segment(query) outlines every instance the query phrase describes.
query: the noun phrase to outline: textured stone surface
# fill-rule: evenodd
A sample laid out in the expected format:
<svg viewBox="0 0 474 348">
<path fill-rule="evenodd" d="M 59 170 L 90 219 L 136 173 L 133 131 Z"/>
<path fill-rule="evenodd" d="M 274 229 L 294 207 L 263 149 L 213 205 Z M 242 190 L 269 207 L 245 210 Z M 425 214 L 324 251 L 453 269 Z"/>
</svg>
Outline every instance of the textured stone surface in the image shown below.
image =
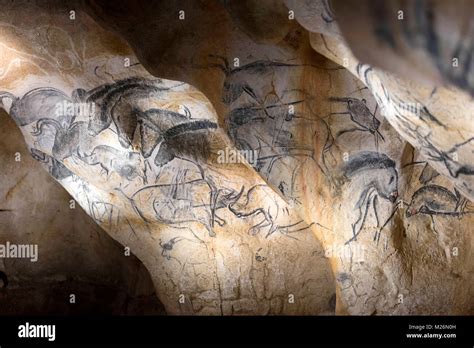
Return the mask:
<svg viewBox="0 0 474 348">
<path fill-rule="evenodd" d="M 149 275 L 143 266 L 133 255 L 125 256 L 123 247 L 105 234 L 98 225 L 77 204 L 74 209 L 69 208 L 71 198 L 57 182 L 30 156 L 20 132 L 6 113 L 2 111 L 0 117 L 2 124 L 0 131 L 0 162 L 2 163 L 0 175 L 0 244 L 4 245 L 8 242 L 13 244 L 38 245 L 38 260 L 32 263 L 30 259 L 14 258 L 0 259 L 0 270 L 7 275 L 8 286 L 0 291 L 0 314 L 63 314 L 92 313 L 139 314 L 144 313 L 165 314 L 163 306 L 157 301 Z M 70 293 L 76 294 L 76 304 L 69 304 Z"/>
<path fill-rule="evenodd" d="M 56 55 L 55 41 L 42 40 L 41 52 L 27 52 L 37 47 L 33 44 L 17 55 L 29 53 L 23 78 L 34 82 L 14 87 L 5 83 L 5 90 L 15 95 L 8 111 L 20 127 L 27 143 L 36 158 L 40 160 L 91 216 L 114 238 L 132 250 L 146 266 L 152 277 L 159 297 L 169 313 L 214 314 L 334 314 L 334 284 L 329 266 L 323 251 L 309 227 L 263 179 L 244 163 L 219 163 L 218 150 L 234 150 L 226 135 L 216 128 L 217 117 L 209 101 L 196 89 L 180 82 L 155 79 L 139 66 L 125 44 L 99 28 L 84 13 L 77 11 L 76 22 L 71 23 L 60 6 L 44 15 L 57 24 L 48 31 L 58 31 L 70 39 L 67 57 L 74 57 L 75 67 L 63 73 L 63 66 L 45 67 L 46 75 L 36 71 L 36 61 L 42 62 L 45 55 Z M 94 102 L 99 115 L 91 121 L 86 115 L 56 115 L 54 107 L 65 102 Z M 24 22 L 21 31 L 26 37 L 41 24 Z M 4 20 L 8 17 L 16 19 L 17 11 L 6 9 Z M 6 26 L 3 33 L 14 36 L 17 30 Z M 38 12 L 43 10 L 29 6 L 26 11 Z M 129 67 L 123 63 L 127 57 L 133 64 Z"/>
<path fill-rule="evenodd" d="M 151 274 L 158 295 L 170 313 L 219 314 L 330 314 L 349 314 L 467 314 L 473 312 L 472 201 L 472 127 L 469 98 L 461 91 L 433 84 L 433 68 L 416 70 L 427 79 L 414 81 L 359 62 L 345 43 L 345 39 L 360 60 L 369 57 L 382 68 L 394 61 L 372 56 L 388 54 L 376 46 L 364 51 L 363 37 L 373 35 L 366 27 L 352 27 L 350 7 L 336 3 L 334 8 L 326 1 L 289 1 L 281 2 L 126 2 L 89 1 L 84 8 L 77 4 L 75 21 L 68 20 L 69 9 L 57 5 L 47 10 L 34 6 L 8 5 L 0 22 L 17 24 L 1 26 L 5 65 L 21 58 L 22 70 L 6 74 L 2 82 L 5 107 L 18 125 L 37 159 L 49 159 L 49 169 L 97 223 L 122 244 L 131 248 Z M 54 113 L 55 107 L 63 102 L 93 105 L 97 112 L 89 115 Z M 219 156 L 237 152 L 251 159 L 248 164 Z M 367 6 L 358 8 L 359 19 L 380 14 L 367 12 Z M 51 33 L 57 31 L 65 44 L 58 46 Z M 25 13 L 44 13 L 23 23 Z M 440 8 L 421 8 L 426 16 Z M 50 24 L 44 36 L 41 29 L 46 20 Z M 371 46 L 378 41 L 368 37 Z M 18 42 L 29 42 L 18 49 Z"/>
</svg>

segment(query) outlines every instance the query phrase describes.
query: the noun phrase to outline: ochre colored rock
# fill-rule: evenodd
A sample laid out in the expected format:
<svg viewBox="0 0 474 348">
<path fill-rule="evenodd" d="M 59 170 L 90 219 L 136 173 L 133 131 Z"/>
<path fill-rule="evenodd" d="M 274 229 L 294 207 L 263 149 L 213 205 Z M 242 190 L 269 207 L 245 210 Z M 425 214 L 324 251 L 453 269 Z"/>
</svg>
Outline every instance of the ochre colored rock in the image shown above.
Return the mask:
<svg viewBox="0 0 474 348">
<path fill-rule="evenodd" d="M 170 314 L 467 314 L 473 311 L 472 204 L 472 150 L 474 135 L 470 114 L 471 102 L 466 93 L 448 86 L 432 85 L 435 68 L 418 69 L 427 81 L 419 82 L 385 71 L 385 64 L 417 58 L 402 56 L 384 60 L 387 48 L 369 51 L 378 69 L 358 60 L 365 57 L 362 40 L 369 35 L 366 25 L 351 33 L 350 14 L 345 5 L 331 6 L 328 1 L 243 2 L 227 4 L 217 1 L 152 2 L 121 2 L 120 7 L 100 0 L 76 5 L 74 21 L 69 18 L 71 8 L 56 3 L 53 10 L 35 2 L 8 4 L 1 15 L 2 65 L 10 66 L 2 80 L 0 97 L 37 159 L 48 159 L 48 170 L 109 235 L 134 252 L 151 274 L 158 295 Z M 361 19 L 369 15 L 365 6 L 355 12 Z M 378 41 L 367 37 L 371 46 Z"/>
</svg>

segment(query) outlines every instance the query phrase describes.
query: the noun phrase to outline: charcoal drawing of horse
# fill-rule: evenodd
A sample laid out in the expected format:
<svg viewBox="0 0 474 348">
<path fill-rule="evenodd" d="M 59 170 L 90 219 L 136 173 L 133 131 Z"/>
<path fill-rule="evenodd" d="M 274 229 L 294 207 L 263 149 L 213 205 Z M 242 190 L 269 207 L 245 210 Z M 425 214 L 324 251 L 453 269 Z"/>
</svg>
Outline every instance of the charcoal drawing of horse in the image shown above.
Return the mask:
<svg viewBox="0 0 474 348">
<path fill-rule="evenodd" d="M 398 197 L 398 174 L 395 162 L 386 155 L 377 152 L 365 151 L 353 155 L 343 167 L 342 170 L 344 178 L 351 183 L 351 194 L 355 194 L 356 202 L 352 209 L 356 213 L 357 219 L 351 224 L 352 234 L 352 238 L 346 242 L 346 244 L 356 240 L 365 225 L 369 210 L 372 208 L 378 225 L 379 220 L 377 208 L 379 197 L 394 204 Z"/>
</svg>

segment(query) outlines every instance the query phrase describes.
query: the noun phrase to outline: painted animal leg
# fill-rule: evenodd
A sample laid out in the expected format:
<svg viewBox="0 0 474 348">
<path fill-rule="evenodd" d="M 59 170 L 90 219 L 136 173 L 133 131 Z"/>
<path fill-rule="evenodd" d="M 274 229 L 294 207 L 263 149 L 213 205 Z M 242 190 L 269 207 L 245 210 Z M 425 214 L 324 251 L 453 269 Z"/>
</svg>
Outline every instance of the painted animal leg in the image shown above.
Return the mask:
<svg viewBox="0 0 474 348">
<path fill-rule="evenodd" d="M 364 225 L 368 211 L 371 200 L 367 198 L 367 202 L 366 202 L 364 214 L 363 215 L 361 210 L 359 210 L 360 214 L 358 219 L 355 223 L 351 224 L 353 235 L 353 237 L 344 244 L 347 244 L 356 240 L 357 237 L 360 233 Z M 360 221 L 360 226 L 356 232 L 358 222 Z"/>
<path fill-rule="evenodd" d="M 226 225 L 226 220 L 224 220 L 224 219 L 220 217 L 215 213 L 214 216 L 214 221 L 217 222 L 218 225 L 222 227 Z"/>
<path fill-rule="evenodd" d="M 257 224 L 251 227 L 248 231 L 249 234 L 254 235 L 258 234 L 262 228 L 264 228 L 271 225 L 271 223 L 266 217 L 264 213 L 260 211 L 259 213 L 263 213 L 264 215 L 264 219 Z"/>
<path fill-rule="evenodd" d="M 375 195 L 372 201 L 373 209 L 374 209 L 374 213 L 376 220 L 376 226 L 377 228 L 374 237 L 374 241 L 377 240 L 378 240 L 378 236 L 379 226 L 380 224 L 378 215 L 377 210 L 378 197 L 379 196 Z"/>
</svg>

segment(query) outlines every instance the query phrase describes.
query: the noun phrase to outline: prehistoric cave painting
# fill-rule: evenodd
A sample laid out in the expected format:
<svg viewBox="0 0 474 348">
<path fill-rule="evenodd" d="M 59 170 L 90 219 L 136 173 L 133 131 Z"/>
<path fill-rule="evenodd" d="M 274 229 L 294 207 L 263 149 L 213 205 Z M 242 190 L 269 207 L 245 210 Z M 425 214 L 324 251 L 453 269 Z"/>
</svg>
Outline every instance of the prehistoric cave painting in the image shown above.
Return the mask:
<svg viewBox="0 0 474 348">
<path fill-rule="evenodd" d="M 80 155 L 81 152 L 80 145 L 88 142 L 84 141 L 88 138 L 87 123 L 85 122 L 74 122 L 65 126 L 62 125 L 54 119 L 48 118 L 43 118 L 36 121 L 35 130 L 31 133 L 33 136 L 40 137 L 45 134 L 45 128 L 49 127 L 55 130 L 52 151 L 53 157 L 61 161 L 75 154 Z"/>
<path fill-rule="evenodd" d="M 174 237 L 167 241 L 168 242 L 163 243 L 161 239 L 159 240 L 159 244 L 162 249 L 161 256 L 165 257 L 167 260 L 171 260 L 172 258 L 179 262 L 181 265 L 181 262 L 176 258 L 172 256 L 171 257 L 171 252 L 173 249 L 174 245 L 184 240 L 184 238 L 177 236 L 178 237 Z"/>
<path fill-rule="evenodd" d="M 377 103 L 383 107 L 388 117 L 398 124 L 404 135 L 416 143 L 421 152 L 429 162 L 442 174 L 448 175 L 455 179 L 456 185 L 467 195 L 472 195 L 473 191 L 470 177 L 474 176 L 474 166 L 468 161 L 472 157 L 474 141 L 474 137 L 470 137 L 461 142 L 455 143 L 448 149 L 443 149 L 436 140 L 439 128 L 443 133 L 449 130 L 447 126 L 424 104 L 414 97 L 410 97 L 410 100 L 403 100 L 394 93 L 389 93 L 370 65 L 358 63 L 356 70 L 357 74 L 373 93 Z M 421 121 L 425 125 L 414 124 L 413 117 Z M 437 167 L 436 163 L 440 163 L 442 167 Z M 450 137 L 449 133 L 446 133 L 445 137 Z M 436 87 L 431 94 L 436 93 Z M 376 91 L 381 89 L 382 93 Z M 405 92 L 410 95 L 409 91 Z"/>
<path fill-rule="evenodd" d="M 426 185 L 417 190 L 412 196 L 411 200 L 406 210 L 405 217 L 410 218 L 420 214 L 429 216 L 432 222 L 433 230 L 437 235 L 438 233 L 434 217 L 436 216 L 443 217 L 456 217 L 460 219 L 465 215 L 474 213 L 474 211 L 467 211 L 468 200 L 464 198 L 455 188 L 453 193 L 444 187 L 437 185 Z"/>
<path fill-rule="evenodd" d="M 158 166 L 156 181 L 159 177 L 162 168 L 166 165 L 168 171 L 177 173 L 174 180 L 170 183 L 143 187 L 128 197 L 136 210 L 146 223 L 156 221 L 172 225 L 181 225 L 191 222 L 198 222 L 205 226 L 211 236 L 215 236 L 214 225 L 224 226 L 227 222 L 216 213 L 239 198 L 240 194 L 231 189 L 218 188 L 203 166 L 209 160 L 211 132 L 218 128 L 217 124 L 207 119 L 194 119 L 189 109 L 184 107 L 184 114 L 154 107 L 153 101 L 172 89 L 184 85 L 180 83 L 174 86 L 161 81 L 136 78 L 131 78 L 103 85 L 89 91 L 82 89 L 73 90 L 71 98 L 61 91 L 51 88 L 40 88 L 30 91 L 20 99 L 6 92 L 0 95 L 0 99 L 8 98 L 12 101 L 11 112 L 18 124 L 29 130 L 39 148 L 50 148 L 52 157 L 35 148 L 31 149 L 32 156 L 47 165 L 55 178 L 62 179 L 72 175 L 62 162 L 71 156 L 90 166 L 100 166 L 110 181 L 110 174 L 115 173 L 128 182 L 140 177 L 145 186 L 148 182 L 146 167 Z M 89 202 L 90 213 L 99 223 L 111 223 L 114 207 L 106 202 Z M 106 129 L 117 136 L 118 147 L 97 144 L 95 138 Z M 187 181 L 185 172 L 179 168 L 184 162 L 192 164 L 200 178 Z M 75 103 L 91 107 L 84 114 L 74 107 Z M 137 144 L 141 145 L 140 152 L 133 151 Z M 153 154 L 153 164 L 147 161 Z M 74 103 L 72 109 L 67 110 L 70 103 Z M 174 159 L 181 160 L 175 163 Z"/>
<path fill-rule="evenodd" d="M 353 209 L 357 212 L 357 220 L 351 224 L 352 232 L 352 238 L 345 243 L 347 244 L 355 240 L 364 227 L 369 210 L 372 207 L 377 223 L 377 227 L 379 227 L 378 204 L 378 197 L 393 203 L 397 200 L 398 194 L 398 173 L 395 166 L 395 162 L 386 155 L 376 152 L 367 151 L 358 153 L 352 156 L 348 162 L 343 166 L 343 176 L 353 184 L 359 192 L 356 203 Z"/>
<path fill-rule="evenodd" d="M 249 163 L 265 179 L 279 189 L 289 202 L 300 203 L 296 179 L 299 170 L 305 165 L 315 166 L 324 173 L 314 149 L 313 139 L 320 127 L 317 123 L 325 123 L 322 127 L 326 132 L 330 131 L 326 123 L 315 114 L 311 105 L 315 103 L 315 95 L 301 88 L 300 78 L 296 77 L 304 73 L 304 69 L 319 69 L 325 71 L 340 70 L 339 66 L 324 68 L 309 64 L 292 64 L 266 60 L 259 60 L 231 69 L 225 57 L 212 56 L 220 60 L 219 64 L 207 65 L 219 67 L 225 74 L 222 90 L 222 100 L 228 110 L 225 119 L 226 131 L 238 150 L 251 153 L 254 160 Z M 301 134 L 302 128 L 306 133 L 306 137 Z"/>
<path fill-rule="evenodd" d="M 320 67 L 310 64 L 293 64 L 268 60 L 258 60 L 239 67 L 231 68 L 228 61 L 225 57 L 218 55 L 209 55 L 221 61 L 220 63 L 206 65 L 205 68 L 214 67 L 220 68 L 225 73 L 225 78 L 223 86 L 222 99 L 223 103 L 227 105 L 231 104 L 244 94 L 248 96 L 255 101 L 257 105 L 264 107 L 270 97 L 275 97 L 276 100 L 272 98 L 273 101 L 281 101 L 284 94 L 292 90 L 286 83 L 265 83 L 281 78 L 285 79 L 286 73 L 289 69 L 299 69 L 309 67 L 328 71 L 345 69 L 339 66 L 331 67 Z M 266 81 L 263 85 L 256 86 L 256 81 Z M 283 86 L 281 91 L 276 91 L 275 88 L 279 88 L 279 86 Z"/>
<path fill-rule="evenodd" d="M 89 165 L 99 165 L 105 172 L 108 176 L 113 172 L 130 181 L 134 179 L 138 176 L 144 178 L 144 169 L 140 154 L 137 152 L 130 152 L 124 151 L 105 145 L 99 145 L 93 149 L 92 153 L 78 158 Z"/>
<path fill-rule="evenodd" d="M 150 109 L 144 112 L 137 111 L 137 119 L 141 126 L 140 131 L 141 135 L 142 153 L 145 158 L 149 157 L 158 145 L 159 149 L 155 157 L 154 162 L 157 166 L 161 166 L 169 162 L 175 157 L 184 158 L 195 161 L 206 161 L 210 155 L 210 144 L 207 136 L 209 131 L 217 129 L 217 123 L 211 121 L 206 119 L 192 119 L 189 110 L 183 115 L 169 110 L 157 109 Z"/>
<path fill-rule="evenodd" d="M 193 235 L 195 238 L 194 239 L 190 239 L 186 237 L 180 236 L 176 236 L 169 239 L 165 242 L 160 238 L 159 241 L 159 245 L 161 249 L 161 256 L 167 260 L 169 261 L 173 259 L 179 263 L 182 267 L 183 263 L 178 258 L 172 255 L 172 253 L 175 249 L 177 244 L 182 243 L 180 242 L 186 241 L 192 243 L 205 243 L 191 231 Z"/>
<path fill-rule="evenodd" d="M 411 166 L 423 165 L 423 168 L 418 178 L 419 182 L 423 185 L 426 185 L 440 175 L 439 174 L 439 173 L 431 167 L 431 166 L 427 161 L 421 160 L 415 160 L 415 150 L 413 147 L 411 154 L 411 159 L 409 163 L 404 164 L 401 168 L 404 169 Z"/>
<path fill-rule="evenodd" d="M 404 168 L 416 165 L 424 165 L 422 170 L 418 178 L 419 182 L 423 185 L 425 185 L 432 181 L 434 179 L 439 176 L 439 173 L 430 166 L 428 162 L 424 161 L 411 161 L 411 162 L 404 165 L 401 167 Z"/>
<path fill-rule="evenodd" d="M 0 99 L 7 98 L 11 100 L 10 114 L 17 124 L 22 127 L 35 123 L 33 130 L 32 135 L 41 139 L 40 140 L 52 143 L 52 154 L 55 159 L 60 161 L 78 152 L 81 144 L 87 143 L 88 131 L 87 122 L 83 121 L 79 121 L 75 122 L 85 108 L 80 108 L 75 109 L 74 105 L 80 106 L 80 101 L 76 92 L 70 97 L 61 91 L 54 88 L 46 87 L 34 89 L 25 94 L 22 98 L 18 98 L 7 92 L 0 92 Z"/>
<path fill-rule="evenodd" d="M 376 117 L 378 105 L 377 104 L 373 113 L 369 109 L 366 104 L 366 100 L 348 97 L 331 97 L 328 99 L 332 102 L 346 103 L 346 111 L 331 113 L 326 117 L 330 117 L 336 115 L 347 115 L 357 126 L 357 127 L 346 129 L 338 132 L 335 137 L 335 139 L 345 133 L 358 131 L 369 132 L 374 136 L 375 144 L 376 148 L 378 148 L 378 137 L 383 141 L 385 140 L 379 130 L 380 122 Z"/>
<path fill-rule="evenodd" d="M 45 87 L 43 88 L 37 88 L 30 91 L 21 98 L 19 98 L 8 92 L 0 92 L 0 101 L 6 98 L 11 100 L 10 114 L 11 116 L 19 126 L 24 126 L 32 123 L 38 120 L 51 118 L 56 115 L 55 119 L 61 126 L 61 128 L 68 127 L 72 122 L 74 115 L 70 115 L 69 113 L 58 115 L 57 110 L 57 105 L 64 105 L 65 102 L 70 104 L 75 100 L 56 88 Z"/>
<path fill-rule="evenodd" d="M 453 193 L 444 187 L 437 185 L 426 185 L 417 190 L 412 196 L 411 200 L 406 210 L 406 217 L 409 218 L 418 214 L 453 216 L 461 217 L 464 215 L 472 212 L 465 211 L 466 205 L 468 204 L 468 200 L 464 198 L 455 188 Z"/>
<path fill-rule="evenodd" d="M 150 109 L 144 112 L 138 112 L 137 118 L 138 122 L 141 126 L 140 132 L 141 136 L 142 153 L 145 158 L 149 157 L 159 142 L 160 138 L 165 130 L 164 128 L 170 128 L 179 123 L 188 121 L 191 117 L 190 111 L 186 108 L 185 111 L 185 115 L 174 112 L 170 110 L 154 109 Z M 160 122 L 165 124 L 166 126 L 161 125 Z"/>
<path fill-rule="evenodd" d="M 255 185 L 248 190 L 246 194 L 239 197 L 228 205 L 230 211 L 239 218 L 255 217 L 261 215 L 263 219 L 251 227 L 248 231 L 249 234 L 254 235 L 258 234 L 262 229 L 267 228 L 266 238 L 276 232 L 280 232 L 286 235 L 308 229 L 314 224 L 307 225 L 302 219 L 289 224 L 281 225 L 277 222 L 282 216 L 289 217 L 290 213 L 286 205 L 283 207 L 276 200 L 271 198 L 275 193 L 268 185 Z M 261 197 L 266 197 L 262 201 Z"/>
<path fill-rule="evenodd" d="M 210 154 L 210 132 L 218 128 L 216 123 L 206 119 L 194 119 L 188 109 L 184 106 L 184 114 L 151 106 L 156 99 L 161 97 L 172 88 L 182 86 L 182 82 L 173 87 L 160 81 L 135 78 L 131 78 L 103 85 L 89 91 L 82 89 L 74 90 L 71 97 L 53 88 L 42 88 L 33 90 L 20 99 L 6 93 L 1 94 L 1 98 L 10 98 L 12 102 L 11 110 L 16 121 L 28 129 L 41 149 L 51 147 L 52 158 L 37 149 L 32 150 L 34 157 L 45 163 L 52 160 L 52 170 L 56 172 L 66 168 L 61 162 L 70 157 L 76 158 L 86 165 L 99 166 L 106 174 L 109 181 L 111 173 L 115 173 L 128 182 L 140 177 L 145 185 L 149 182 L 145 171 L 153 165 L 159 168 L 156 180 L 159 176 L 160 169 L 170 163 L 170 170 L 180 165 L 172 162 L 176 158 L 194 165 L 201 178 L 189 183 L 178 179 L 174 182 L 154 187 L 156 195 L 150 199 L 153 215 L 152 219 L 170 224 L 180 224 L 192 221 L 200 222 L 205 226 L 211 236 L 215 236 L 213 229 L 215 222 L 222 226 L 227 222 L 215 213 L 228 205 L 236 193 L 231 190 L 217 188 L 212 178 L 205 175 L 204 163 L 208 161 Z M 107 130 L 116 135 L 119 146 L 97 145 L 95 138 L 102 132 Z M 81 113 L 73 107 L 72 112 L 58 113 L 58 105 L 67 107 L 72 102 L 90 106 L 90 112 Z M 91 213 L 97 221 L 103 222 L 106 214 L 109 210 L 105 204 L 91 206 Z M 135 198 L 152 189 L 149 185 L 131 195 L 129 199 L 135 203 Z M 141 145 L 140 152 L 133 151 L 137 144 Z M 54 177 L 65 177 L 68 173 L 59 173 Z M 154 154 L 152 164 L 147 160 Z M 142 213 L 140 204 L 135 209 Z M 208 193 L 201 196 L 200 191 Z M 140 140 L 134 139 L 139 135 Z"/>
<path fill-rule="evenodd" d="M 373 91 L 377 91 L 373 87 L 373 80 L 370 76 L 374 69 L 369 65 L 359 63 L 356 68 L 357 74 L 370 90 L 374 92 L 374 96 L 378 104 L 382 105 L 382 107 L 387 107 L 393 108 L 394 114 L 397 118 L 407 114 L 408 113 L 413 113 L 428 126 L 432 125 L 436 125 L 446 129 L 447 127 L 430 111 L 428 107 L 415 98 L 410 101 L 401 99 L 393 93 L 389 93 L 382 82 L 376 77 L 376 79 L 382 91 L 384 100 L 382 99 L 380 94 Z"/>
<path fill-rule="evenodd" d="M 112 204 L 105 202 L 92 202 L 90 206 L 90 213 L 94 220 L 100 224 L 107 223 L 105 224 L 112 225 L 112 219 L 114 215 L 114 211 L 119 209 Z"/>
<path fill-rule="evenodd" d="M 227 207 L 236 200 L 238 200 L 242 192 L 238 193 L 230 189 L 217 189 L 209 186 L 209 182 L 203 179 L 188 180 L 185 173 L 178 173 L 171 184 L 162 184 L 147 186 L 142 188 L 133 194 L 129 199 L 135 209 L 144 221 L 151 224 L 155 221 L 172 225 L 186 226 L 186 224 L 195 222 L 199 223 L 205 227 L 211 237 L 217 236 L 213 229 L 215 221 L 220 226 L 224 226 L 227 222 L 218 215 L 217 211 Z"/>
<path fill-rule="evenodd" d="M 162 251 L 161 255 L 165 257 L 169 260 L 170 260 L 171 256 L 170 255 L 170 251 L 173 250 L 174 245 L 183 240 L 182 239 L 180 236 L 172 238 L 170 240 L 164 243 L 163 243 L 161 239 L 160 238 L 159 244 L 162 249 Z"/>
<path fill-rule="evenodd" d="M 398 117 L 398 121 L 404 126 L 404 130 L 421 145 L 421 151 L 426 157 L 430 161 L 437 163 L 442 163 L 448 174 L 455 179 L 462 175 L 469 176 L 474 176 L 474 165 L 460 163 L 459 158 L 470 158 L 472 154 L 472 145 L 474 142 L 474 136 L 462 142 L 456 144 L 447 150 L 443 150 L 434 144 L 432 139 L 430 138 L 431 132 L 425 135 L 420 134 L 418 127 L 414 128 L 406 117 L 401 114 Z M 472 190 L 466 181 L 462 180 L 462 185 L 468 192 L 472 192 Z"/>
<path fill-rule="evenodd" d="M 453 147 L 446 151 L 443 151 L 437 148 L 424 136 L 426 146 L 424 150 L 425 150 L 431 160 L 437 162 L 442 162 L 452 177 L 457 178 L 461 175 L 474 175 L 474 165 L 466 164 L 463 165 L 453 159 L 456 153 L 459 153 L 464 146 L 474 141 L 474 137 L 472 137 L 463 142 L 454 145 Z"/>
<path fill-rule="evenodd" d="M 153 80 L 138 78 L 131 78 L 100 86 L 89 91 L 82 89 L 73 90 L 71 98 L 55 88 L 37 88 L 25 94 L 21 99 L 7 92 L 0 92 L 0 102 L 7 97 L 12 102 L 10 113 L 19 126 L 33 125 L 31 135 L 37 137 L 36 142 L 52 145 L 51 154 L 56 160 L 61 161 L 71 156 L 76 156 L 91 165 L 100 164 L 106 172 L 114 171 L 129 180 L 139 176 L 146 179 L 137 165 L 140 156 L 134 152 L 124 153 L 117 149 L 105 146 L 88 149 L 97 135 L 114 125 L 112 131 L 117 134 L 120 145 L 128 151 L 139 128 L 141 151 L 145 158 L 149 157 L 158 146 L 159 149 L 154 158 L 155 165 L 162 166 L 177 156 L 195 161 L 207 160 L 210 153 L 210 146 L 208 141 L 207 132 L 218 128 L 216 123 L 206 119 L 193 119 L 189 110 L 185 108 L 185 115 L 169 110 L 153 108 L 142 110 L 139 106 L 140 101 L 147 98 L 151 100 L 162 97 L 164 93 L 183 85 L 182 83 L 174 85 L 166 85 L 159 79 Z"/>
<path fill-rule="evenodd" d="M 420 174 L 419 178 L 419 182 L 424 185 L 431 181 L 435 178 L 439 176 L 439 173 L 435 170 L 427 163 L 426 162 L 421 173 Z"/>
<path fill-rule="evenodd" d="M 229 135 L 239 149 L 246 150 L 251 148 L 248 142 L 243 137 L 239 136 L 239 128 L 243 126 L 257 122 L 264 123 L 267 119 L 267 117 L 272 120 L 278 119 L 282 117 L 286 123 L 301 117 L 289 111 L 291 110 L 290 106 L 294 106 L 303 102 L 301 99 L 293 102 L 265 106 L 263 107 L 259 105 L 256 106 L 252 104 L 246 105 L 232 109 L 226 116 L 226 124 Z M 277 136 L 276 142 L 282 145 L 283 141 L 279 141 Z M 289 132 L 281 129 L 280 132 L 286 132 L 286 134 L 292 134 Z"/>
<path fill-rule="evenodd" d="M 149 98 L 160 98 L 169 90 L 182 85 L 182 82 L 176 86 L 167 86 L 159 79 L 152 80 L 134 77 L 127 79 L 121 80 L 111 84 L 102 85 L 87 92 L 81 89 L 79 93 L 81 102 L 97 104 L 99 110 L 98 114 L 91 115 L 88 126 L 89 131 L 94 135 L 98 134 L 109 127 L 112 122 L 115 124 L 121 145 L 126 148 L 131 144 L 138 122 L 135 116 L 138 102 L 141 100 Z"/>
<path fill-rule="evenodd" d="M 54 158 L 46 154 L 41 151 L 34 148 L 30 148 L 30 153 L 33 158 L 39 162 L 45 165 L 48 170 L 49 174 L 54 178 L 59 181 L 74 175 L 70 170 L 66 168 L 63 164 Z"/>
</svg>

